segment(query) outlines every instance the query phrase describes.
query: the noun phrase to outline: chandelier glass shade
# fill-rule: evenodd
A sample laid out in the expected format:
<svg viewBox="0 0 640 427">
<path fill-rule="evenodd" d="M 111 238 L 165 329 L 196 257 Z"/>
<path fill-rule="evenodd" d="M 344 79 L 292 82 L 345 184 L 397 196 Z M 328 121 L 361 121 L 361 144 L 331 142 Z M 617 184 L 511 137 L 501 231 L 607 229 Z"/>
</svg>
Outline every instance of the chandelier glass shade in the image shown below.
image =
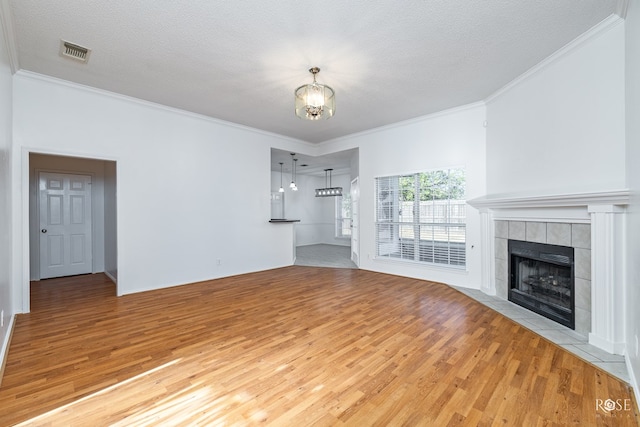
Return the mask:
<svg viewBox="0 0 640 427">
<path fill-rule="evenodd" d="M 320 71 L 319 67 L 314 67 L 308 70 L 313 74 L 313 83 L 299 86 L 295 91 L 295 115 L 302 119 L 313 120 L 327 119 L 333 116 L 335 111 L 335 91 L 330 87 L 316 82 L 316 76 Z"/>
</svg>

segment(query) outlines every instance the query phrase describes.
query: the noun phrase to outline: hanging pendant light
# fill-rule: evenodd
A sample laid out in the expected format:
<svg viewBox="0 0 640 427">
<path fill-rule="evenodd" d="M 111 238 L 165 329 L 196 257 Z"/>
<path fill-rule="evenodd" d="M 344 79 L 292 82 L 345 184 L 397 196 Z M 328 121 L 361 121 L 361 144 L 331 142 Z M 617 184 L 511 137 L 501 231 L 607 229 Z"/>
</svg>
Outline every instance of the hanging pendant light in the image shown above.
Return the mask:
<svg viewBox="0 0 640 427">
<path fill-rule="evenodd" d="M 290 154 L 292 158 L 292 180 L 289 186 L 289 187 L 292 191 L 296 191 L 298 190 L 297 186 L 295 182 L 296 176 L 296 165 L 297 159 L 295 159 L 295 153 L 290 153 Z"/>
<path fill-rule="evenodd" d="M 280 187 L 278 191 L 281 193 L 285 191 L 283 187 L 283 162 L 279 162 L 281 170 L 280 183 Z"/>
<path fill-rule="evenodd" d="M 335 111 L 335 91 L 330 87 L 316 82 L 316 76 L 320 71 L 319 67 L 314 67 L 308 70 L 313 74 L 313 83 L 300 86 L 295 91 L 295 115 L 302 119 L 312 120 L 327 119 L 333 116 Z"/>
<path fill-rule="evenodd" d="M 293 190 L 294 187 L 296 187 L 295 181 L 294 170 L 294 161 L 293 159 L 295 155 L 295 153 L 290 153 L 292 160 L 292 165 L 291 169 L 292 173 L 291 182 L 289 186 L 289 188 Z"/>
<path fill-rule="evenodd" d="M 294 179 L 298 180 L 297 179 L 297 172 L 296 167 L 298 159 L 293 158 L 294 163 L 293 172 Z M 292 191 L 298 191 L 297 183 L 296 185 L 294 181 L 294 186 L 292 189 Z"/>
<path fill-rule="evenodd" d="M 342 187 L 332 187 L 331 178 L 332 169 L 328 168 L 330 169 L 325 169 L 325 188 L 320 188 L 315 190 L 315 197 L 329 197 L 342 196 L 342 191 L 343 191 Z M 327 183 L 327 175 L 328 177 L 328 186 Z"/>
</svg>

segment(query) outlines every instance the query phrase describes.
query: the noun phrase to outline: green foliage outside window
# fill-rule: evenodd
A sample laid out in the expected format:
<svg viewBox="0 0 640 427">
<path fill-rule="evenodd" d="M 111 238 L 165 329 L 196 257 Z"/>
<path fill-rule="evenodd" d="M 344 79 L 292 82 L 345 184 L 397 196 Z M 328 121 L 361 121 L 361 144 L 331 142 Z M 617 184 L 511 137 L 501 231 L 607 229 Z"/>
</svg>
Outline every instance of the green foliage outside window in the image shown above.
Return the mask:
<svg viewBox="0 0 640 427">
<path fill-rule="evenodd" d="M 401 200 L 406 201 L 415 201 L 416 177 L 418 178 L 420 201 L 441 200 L 465 200 L 465 175 L 463 169 L 451 169 L 449 170 L 438 170 L 403 176 L 399 180 Z"/>
</svg>

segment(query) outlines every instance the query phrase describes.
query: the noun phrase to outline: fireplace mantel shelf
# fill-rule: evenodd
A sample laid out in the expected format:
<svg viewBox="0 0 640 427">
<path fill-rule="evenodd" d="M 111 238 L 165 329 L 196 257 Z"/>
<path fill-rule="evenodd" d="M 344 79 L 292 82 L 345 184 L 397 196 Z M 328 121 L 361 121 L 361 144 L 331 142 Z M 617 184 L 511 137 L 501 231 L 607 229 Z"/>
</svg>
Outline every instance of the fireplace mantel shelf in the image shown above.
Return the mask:
<svg viewBox="0 0 640 427">
<path fill-rule="evenodd" d="M 579 207 L 593 205 L 616 205 L 623 206 L 629 204 L 630 191 L 626 189 L 621 190 L 603 191 L 598 192 L 559 194 L 553 195 L 538 195 L 526 196 L 518 195 L 514 196 L 510 195 L 489 195 L 466 201 L 468 204 L 477 209 L 503 209 L 526 208 Z"/>
</svg>

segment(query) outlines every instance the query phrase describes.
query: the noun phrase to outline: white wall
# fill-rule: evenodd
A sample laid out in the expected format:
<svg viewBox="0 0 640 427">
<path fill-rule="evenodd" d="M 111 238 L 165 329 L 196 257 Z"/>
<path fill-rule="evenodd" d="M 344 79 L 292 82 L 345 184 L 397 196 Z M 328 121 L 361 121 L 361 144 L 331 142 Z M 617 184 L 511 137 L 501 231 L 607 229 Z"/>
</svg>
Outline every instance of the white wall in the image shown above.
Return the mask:
<svg viewBox="0 0 640 427">
<path fill-rule="evenodd" d="M 640 266 L 640 241 L 638 237 L 640 233 L 640 169 L 637 164 L 640 157 L 640 94 L 640 8 L 639 2 L 630 1 L 628 7 L 628 12 L 625 24 L 626 36 L 626 136 L 627 185 L 631 191 L 631 203 L 628 209 L 627 251 L 626 264 L 627 271 L 626 278 L 627 289 L 625 313 L 626 339 L 627 349 L 626 353 L 629 370 L 636 397 L 636 402 L 640 402 Z"/>
<path fill-rule="evenodd" d="M 65 172 L 92 175 L 92 245 L 93 273 L 104 271 L 105 247 L 105 206 L 104 201 L 105 161 L 71 157 L 30 154 L 30 188 L 29 195 L 30 217 L 30 280 L 39 280 L 40 276 L 39 269 L 39 228 L 37 207 L 38 171 L 55 172 Z"/>
<path fill-rule="evenodd" d="M 317 177 L 299 175 L 295 178 L 298 191 L 288 193 L 288 214 L 291 214 L 293 218 L 300 219 L 300 223 L 296 223 L 296 246 L 303 246 L 313 244 L 321 243 L 321 226 L 325 218 L 321 208 L 317 203 L 313 192 L 320 183 Z"/>
<path fill-rule="evenodd" d="M 287 184 L 291 182 L 291 178 L 285 180 L 285 214 L 288 219 L 296 219 L 301 221 L 295 224 L 295 238 L 296 246 L 302 246 L 312 244 L 319 243 L 319 233 L 318 226 L 322 221 L 323 215 L 317 208 L 313 192 L 318 181 L 316 177 L 305 175 L 297 175 L 296 180 L 298 191 L 292 191 Z M 278 186 L 279 184 L 279 172 L 278 174 Z"/>
<path fill-rule="evenodd" d="M 359 147 L 360 225 L 360 268 L 375 271 L 442 282 L 449 284 L 475 288 L 479 288 L 481 271 L 479 244 L 480 240 L 480 220 L 478 211 L 469 206 L 467 212 L 467 269 L 463 270 L 375 259 L 375 222 L 374 181 L 375 177 L 400 174 L 452 167 L 462 167 L 466 169 L 468 199 L 486 195 L 485 144 L 485 109 L 483 104 L 477 104 L 410 121 L 324 143 L 321 152 L 325 153 Z"/>
<path fill-rule="evenodd" d="M 19 71 L 14 77 L 14 151 L 12 164 L 21 180 L 15 186 L 14 200 L 21 208 L 13 226 L 23 237 L 16 253 L 23 253 L 28 239 L 22 222 L 29 216 L 19 196 L 27 191 L 28 173 L 24 152 L 36 152 L 117 161 L 117 259 L 118 293 L 124 294 L 288 265 L 292 262 L 291 229 L 268 223 L 270 215 L 270 148 L 274 146 L 296 143 L 277 136 L 107 93 Z M 17 257 L 13 264 L 20 274 L 22 308 L 28 308 L 28 278 L 25 272 L 25 257 Z M 242 164 L 242 176 L 236 168 Z M 231 210 L 230 205 L 243 208 Z"/>
<path fill-rule="evenodd" d="M 587 40 L 569 52 L 562 54 L 493 98 L 487 105 L 487 188 L 489 194 L 512 193 L 530 193 L 553 194 L 618 189 L 625 187 L 624 70 L 624 26 L 621 20 Z"/>
<path fill-rule="evenodd" d="M 11 162 L 12 127 L 12 101 L 13 97 L 11 69 L 2 18 L 0 21 L 0 312 L 2 316 L 0 331 L 0 367 L 3 367 L 3 358 L 8 347 L 9 331 L 15 311 L 13 303 L 12 290 L 12 206 L 11 193 L 12 185 Z"/>
</svg>

